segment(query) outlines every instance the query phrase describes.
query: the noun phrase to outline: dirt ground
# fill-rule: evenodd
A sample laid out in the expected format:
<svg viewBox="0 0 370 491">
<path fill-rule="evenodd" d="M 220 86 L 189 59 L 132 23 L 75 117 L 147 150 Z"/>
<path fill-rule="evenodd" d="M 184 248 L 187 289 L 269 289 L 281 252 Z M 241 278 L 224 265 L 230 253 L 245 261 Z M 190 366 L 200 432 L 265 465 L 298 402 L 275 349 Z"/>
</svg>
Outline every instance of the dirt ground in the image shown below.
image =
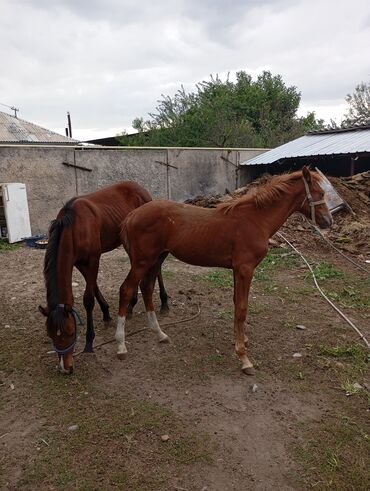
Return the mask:
<svg viewBox="0 0 370 491">
<path fill-rule="evenodd" d="M 170 257 L 164 265 L 164 279 L 171 298 L 171 310 L 168 316 L 158 316 L 163 329 L 170 337 L 171 344 L 159 345 L 149 331 L 127 337 L 128 357 L 122 362 L 115 357 L 115 342 L 96 348 L 95 353 L 78 355 L 75 360 L 75 375 L 63 376 L 56 372 L 56 358 L 46 334 L 43 320 L 36 307 L 45 302 L 42 270 L 44 251 L 22 247 L 0 253 L 0 490 L 60 489 L 99 490 L 111 489 L 136 490 L 220 491 L 317 489 L 358 490 L 370 489 L 368 353 L 354 332 L 320 297 L 300 260 L 283 248 L 273 249 L 256 273 L 250 297 L 250 313 L 248 323 L 249 353 L 258 371 L 254 377 L 244 375 L 234 354 L 232 318 L 232 277 L 228 271 L 188 266 Z M 302 230 L 301 248 L 313 265 L 323 288 L 370 339 L 370 276 L 358 271 Z M 130 266 L 120 248 L 101 257 L 100 284 L 115 318 L 118 288 Z M 96 345 L 114 338 L 114 326 L 105 327 L 97 305 L 94 314 L 96 325 Z M 128 326 L 128 332 L 133 333 L 147 324 L 141 299 Z M 76 271 L 74 292 L 77 310 L 84 315 L 82 300 L 84 284 L 81 276 Z M 82 350 L 85 332 L 82 326 L 76 352 Z"/>
</svg>

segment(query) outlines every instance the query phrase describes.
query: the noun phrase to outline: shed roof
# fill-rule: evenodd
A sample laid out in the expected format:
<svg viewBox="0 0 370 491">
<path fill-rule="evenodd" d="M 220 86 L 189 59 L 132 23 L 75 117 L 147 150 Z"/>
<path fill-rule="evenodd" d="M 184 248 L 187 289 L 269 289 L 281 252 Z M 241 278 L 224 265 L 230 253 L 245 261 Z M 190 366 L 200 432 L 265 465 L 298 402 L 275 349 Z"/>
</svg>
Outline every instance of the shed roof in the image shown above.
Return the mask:
<svg viewBox="0 0 370 491">
<path fill-rule="evenodd" d="M 75 145 L 80 142 L 77 140 L 64 136 L 34 124 L 0 111 L 0 143 L 15 143 L 17 144 L 28 143 L 38 144 L 36 143 L 49 144 L 68 144 Z"/>
<path fill-rule="evenodd" d="M 327 155 L 340 155 L 366 153 L 370 153 L 370 125 L 344 130 L 319 132 L 308 134 L 257 156 L 251 159 L 241 162 L 241 165 L 251 165 L 270 164 L 283 159 Z"/>
</svg>

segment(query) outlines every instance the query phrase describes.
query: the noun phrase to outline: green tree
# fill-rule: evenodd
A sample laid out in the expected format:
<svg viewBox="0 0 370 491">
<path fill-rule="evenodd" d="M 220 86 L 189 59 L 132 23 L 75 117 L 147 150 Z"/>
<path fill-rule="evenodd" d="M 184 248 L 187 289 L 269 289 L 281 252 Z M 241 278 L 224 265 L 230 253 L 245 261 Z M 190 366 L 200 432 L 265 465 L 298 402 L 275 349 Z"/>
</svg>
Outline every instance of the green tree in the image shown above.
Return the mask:
<svg viewBox="0 0 370 491">
<path fill-rule="evenodd" d="M 301 135 L 307 131 L 321 127 L 323 121 L 317 121 L 313 112 L 300 119 L 296 115 L 301 95 L 294 86 L 287 87 L 280 75 L 274 76 L 268 71 L 263 72 L 255 82 L 244 70 L 236 73 L 235 83 L 228 77 L 223 81 L 218 75 L 196 85 L 196 91 L 187 93 L 182 86 L 173 97 L 162 95 L 155 112 L 149 114 L 149 119 L 137 118 L 133 121 L 133 126 L 137 131 L 137 135 L 121 138 L 122 144 L 127 145 L 182 146 L 241 147 L 275 146 Z"/>
<path fill-rule="evenodd" d="M 345 99 L 349 106 L 347 113 L 346 112 L 345 118 L 342 124 L 343 127 L 351 126 L 357 124 L 365 124 L 370 122 L 370 83 L 362 82 L 356 86 L 353 94 L 348 94 Z"/>
</svg>

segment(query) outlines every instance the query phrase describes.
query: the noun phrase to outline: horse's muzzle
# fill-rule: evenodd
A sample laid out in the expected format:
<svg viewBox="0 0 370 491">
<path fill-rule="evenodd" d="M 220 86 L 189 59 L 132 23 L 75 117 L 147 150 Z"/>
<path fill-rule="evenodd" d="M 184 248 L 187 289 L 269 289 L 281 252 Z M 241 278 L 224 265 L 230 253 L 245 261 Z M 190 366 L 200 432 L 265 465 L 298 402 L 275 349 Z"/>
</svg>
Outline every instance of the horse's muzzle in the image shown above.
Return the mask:
<svg viewBox="0 0 370 491">
<path fill-rule="evenodd" d="M 333 220 L 331 215 L 324 215 L 317 219 L 317 224 L 319 225 L 320 229 L 327 229 L 331 227 L 333 223 Z"/>
</svg>

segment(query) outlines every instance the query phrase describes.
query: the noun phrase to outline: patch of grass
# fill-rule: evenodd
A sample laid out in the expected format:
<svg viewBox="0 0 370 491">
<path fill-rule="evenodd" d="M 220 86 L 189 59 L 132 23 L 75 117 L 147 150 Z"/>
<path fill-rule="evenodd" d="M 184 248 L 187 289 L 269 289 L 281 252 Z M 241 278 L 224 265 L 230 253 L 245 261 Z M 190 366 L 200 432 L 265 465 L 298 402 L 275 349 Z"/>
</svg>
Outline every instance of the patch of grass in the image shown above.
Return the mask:
<svg viewBox="0 0 370 491">
<path fill-rule="evenodd" d="M 26 468 L 17 484 L 17 489 L 51 488 L 56 489 L 110 489 L 117 486 L 126 489 L 141 491 L 162 489 L 165 482 L 184 465 L 211 461 L 213 448 L 205 434 L 199 433 L 195 434 L 185 423 L 164 406 L 118 392 L 105 393 L 102 387 L 94 388 L 87 379 L 74 377 L 67 380 L 56 376 L 48 388 L 43 381 L 38 385 L 39 407 L 40 414 L 48 420 L 48 426 L 43 428 L 42 438 L 46 440 L 49 446 L 43 446 Z M 161 435 L 166 433 L 170 435 L 170 440 L 166 442 L 161 441 Z M 71 424 L 79 426 L 74 432 L 67 429 Z"/>
<path fill-rule="evenodd" d="M 218 312 L 218 317 L 221 319 L 225 320 L 229 320 L 233 319 L 233 310 L 231 309 L 223 309 Z"/>
<path fill-rule="evenodd" d="M 248 313 L 253 315 L 258 314 L 264 312 L 267 308 L 268 307 L 264 304 L 255 302 L 249 302 L 248 307 Z"/>
<path fill-rule="evenodd" d="M 305 296 L 312 295 L 317 292 L 317 289 L 315 287 L 305 286 L 295 286 L 294 289 L 294 293 L 300 295 Z"/>
<path fill-rule="evenodd" d="M 357 343 L 353 345 L 345 346 L 337 346 L 333 347 L 326 345 L 319 345 L 319 354 L 321 355 L 334 357 L 339 358 L 352 358 L 357 360 L 365 358 L 367 353 L 365 348 Z"/>
<path fill-rule="evenodd" d="M 342 383 L 341 388 L 348 396 L 353 395 L 357 393 L 362 389 L 354 384 L 347 380 L 346 382 Z"/>
<path fill-rule="evenodd" d="M 338 302 L 341 306 L 349 308 L 366 309 L 370 307 L 370 295 L 368 295 L 364 292 L 351 286 L 347 286 L 338 291 L 334 292 L 329 292 L 327 293 L 330 299 Z"/>
<path fill-rule="evenodd" d="M 162 270 L 162 277 L 165 279 L 173 278 L 174 276 L 174 272 L 173 272 L 169 270 Z"/>
<path fill-rule="evenodd" d="M 253 281 L 261 283 L 259 284 L 265 292 L 271 292 L 277 290 L 277 285 L 273 278 L 275 272 L 280 269 L 294 269 L 300 263 L 296 256 L 291 253 L 287 248 L 278 248 L 276 249 L 269 250 L 266 256 L 256 269 L 254 273 Z"/>
<path fill-rule="evenodd" d="M 343 415 L 327 416 L 325 421 L 302 425 L 304 442 L 294 446 L 295 454 L 304 466 L 303 480 L 307 486 L 322 490 L 363 490 L 370 489 L 370 475 L 368 471 L 370 464 L 369 457 L 370 453 L 369 442 L 369 436 L 365 434 L 361 426 Z"/>
<path fill-rule="evenodd" d="M 213 286 L 216 287 L 232 287 L 233 285 L 233 273 L 231 270 L 225 269 L 219 269 L 212 271 L 206 275 L 201 277 L 201 278 L 206 280 L 208 282 Z"/>
<path fill-rule="evenodd" d="M 11 244 L 6 240 L 2 238 L 0 238 L 0 253 L 6 251 L 13 251 L 18 249 L 22 246 L 21 245 L 20 243 L 15 243 Z"/>
<path fill-rule="evenodd" d="M 341 362 L 328 363 L 328 368 L 334 369 L 337 378 L 340 384 L 341 388 L 351 395 L 358 392 L 357 390 L 353 391 L 351 388 L 352 384 L 359 381 L 366 371 L 370 358 L 368 352 L 364 346 L 357 344 L 331 347 L 326 345 L 319 345 L 318 354 L 325 357 L 333 358 Z M 365 391 L 362 391 L 362 396 L 366 397 Z M 355 381 L 352 383 L 351 380 Z M 354 389 L 357 387 L 352 387 Z"/>
<path fill-rule="evenodd" d="M 313 270 L 315 275 L 318 280 L 325 280 L 329 279 L 340 278 L 344 276 L 343 272 L 337 269 L 330 263 L 323 261 L 313 267 Z M 307 273 L 306 278 L 312 280 L 312 278 L 311 273 Z"/>
</svg>

